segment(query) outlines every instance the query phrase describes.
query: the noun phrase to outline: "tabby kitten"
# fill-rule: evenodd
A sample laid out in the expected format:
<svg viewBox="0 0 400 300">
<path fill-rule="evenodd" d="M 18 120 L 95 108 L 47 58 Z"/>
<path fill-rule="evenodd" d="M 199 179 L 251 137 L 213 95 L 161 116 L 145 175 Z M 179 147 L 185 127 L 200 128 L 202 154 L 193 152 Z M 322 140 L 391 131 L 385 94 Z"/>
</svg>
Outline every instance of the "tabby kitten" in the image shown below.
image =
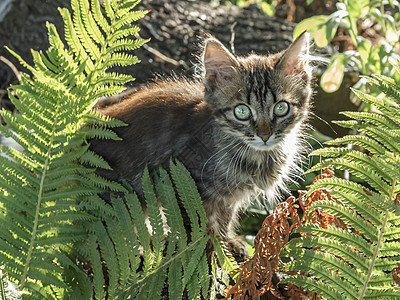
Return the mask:
<svg viewBox="0 0 400 300">
<path fill-rule="evenodd" d="M 114 180 L 128 179 L 140 195 L 140 178 L 145 167 L 155 168 L 161 164 L 167 167 L 170 157 L 179 159 L 189 170 L 197 184 L 202 197 L 209 222 L 208 226 L 223 238 L 237 252 L 243 251 L 243 244 L 237 242 L 234 230 L 240 212 L 246 209 L 254 198 L 263 194 L 270 202 L 279 197 L 279 191 L 285 189 L 285 183 L 298 169 L 297 165 L 301 149 L 300 142 L 304 125 L 309 113 L 311 97 L 311 68 L 309 60 L 309 34 L 303 34 L 286 50 L 273 55 L 263 56 L 252 54 L 247 57 L 235 57 L 215 38 L 206 38 L 202 58 L 202 73 L 199 79 L 164 80 L 150 85 L 144 89 L 133 91 L 120 102 L 98 109 L 101 113 L 121 120 L 129 125 L 115 130 L 123 141 L 98 140 L 92 142 L 92 148 L 110 163 L 112 170 L 102 170 L 102 175 Z"/>
</svg>

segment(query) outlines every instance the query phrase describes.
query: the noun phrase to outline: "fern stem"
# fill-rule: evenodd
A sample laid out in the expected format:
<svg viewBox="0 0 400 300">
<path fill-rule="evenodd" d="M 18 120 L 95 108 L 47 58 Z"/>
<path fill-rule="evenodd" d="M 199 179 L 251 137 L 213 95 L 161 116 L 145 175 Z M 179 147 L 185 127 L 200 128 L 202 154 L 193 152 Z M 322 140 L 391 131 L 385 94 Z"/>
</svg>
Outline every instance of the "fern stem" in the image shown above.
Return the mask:
<svg viewBox="0 0 400 300">
<path fill-rule="evenodd" d="M 387 222 L 388 218 L 389 211 L 387 208 L 386 212 L 385 217 L 377 243 L 372 259 L 370 265 L 365 282 L 361 291 L 361 293 L 358 299 L 361 300 L 362 300 L 366 292 L 370 278 L 371 277 L 375 262 L 379 251 L 380 245 L 382 241 L 383 236 Z"/>
<path fill-rule="evenodd" d="M 185 253 L 191 250 L 200 242 L 201 242 L 207 238 L 208 240 L 209 236 L 207 235 L 203 236 L 202 236 L 191 244 L 191 245 L 176 255 L 167 261 L 165 263 L 154 269 L 136 282 L 136 285 L 140 284 L 142 282 L 146 279 L 153 274 L 157 273 L 160 270 L 170 264 L 179 257 L 183 255 Z"/>
<path fill-rule="evenodd" d="M 59 109 L 59 100 L 58 100 L 57 104 L 57 108 L 55 114 L 51 136 L 47 153 L 45 163 L 43 167 L 43 172 L 41 176 L 39 190 L 38 197 L 35 214 L 34 224 L 31 237 L 30 244 L 22 276 L 20 287 L 21 291 L 23 289 L 27 275 L 31 258 L 32 258 L 32 254 L 34 246 L 36 235 L 38 225 L 39 215 L 43 193 L 44 183 L 49 163 L 50 159 L 50 153 L 52 146 L 53 148 L 53 143 L 55 135 L 57 120 L 58 113 Z M 59 96 L 58 99 L 61 99 Z"/>
<path fill-rule="evenodd" d="M 97 73 L 102 71 L 104 70 L 100 67 L 104 65 L 104 60 L 102 59 L 106 56 L 105 55 L 110 38 L 112 35 L 112 28 L 116 19 L 115 16 L 112 18 L 110 18 L 110 24 L 108 32 L 104 32 L 106 37 L 104 41 L 105 42 L 100 43 L 100 59 L 99 59 L 95 62 L 93 71 L 88 74 L 88 82 L 90 83 L 88 86 L 88 90 L 93 88 L 94 84 L 93 85 L 95 78 L 96 80 Z M 106 60 L 110 57 L 108 56 L 107 55 Z"/>
</svg>

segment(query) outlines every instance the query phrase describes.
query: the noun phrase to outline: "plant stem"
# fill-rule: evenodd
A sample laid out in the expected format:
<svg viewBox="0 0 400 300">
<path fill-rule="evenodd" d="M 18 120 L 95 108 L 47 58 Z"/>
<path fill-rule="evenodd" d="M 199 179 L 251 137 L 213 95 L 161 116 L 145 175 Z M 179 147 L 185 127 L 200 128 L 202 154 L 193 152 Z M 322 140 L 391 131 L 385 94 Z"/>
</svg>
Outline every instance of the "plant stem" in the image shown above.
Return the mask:
<svg viewBox="0 0 400 300">
<path fill-rule="evenodd" d="M 366 292 L 370 278 L 371 277 L 375 262 L 379 251 L 380 245 L 382 241 L 383 236 L 387 222 L 389 210 L 387 208 L 386 212 L 385 217 L 377 243 L 372 259 L 370 265 L 365 282 L 364 283 L 361 293 L 358 299 L 358 300 L 362 300 Z"/>
<path fill-rule="evenodd" d="M 383 35 L 386 36 L 386 30 L 387 32 L 386 25 L 386 18 L 383 18 L 383 22 L 381 23 L 383 32 Z M 380 8 L 381 15 L 384 16 L 385 12 L 384 7 L 384 1 L 381 1 Z M 394 21 L 393 23 L 395 23 Z"/>
<path fill-rule="evenodd" d="M 189 251 L 193 248 L 200 242 L 204 241 L 210 237 L 207 235 L 204 236 L 201 236 L 200 238 L 195 241 L 193 241 L 191 245 L 167 261 L 163 264 L 159 266 L 147 274 L 135 283 L 137 285 L 138 285 L 151 275 L 157 273 L 158 271 L 159 270 L 165 267 L 181 256 L 185 253 Z"/>
<path fill-rule="evenodd" d="M 20 286 L 20 290 L 22 290 L 24 286 L 27 275 L 34 246 L 38 224 L 40 208 L 41 208 L 41 203 L 43 196 L 43 191 L 44 183 L 50 159 L 50 154 L 52 146 L 53 148 L 53 143 L 56 129 L 58 112 L 59 108 L 59 101 L 58 101 L 53 124 L 52 133 L 47 152 L 46 157 L 45 163 L 43 167 L 43 172 L 41 176 L 39 189 L 36 208 L 35 215 L 34 224 L 31 236 L 30 244 L 23 272 Z M 57 98 L 60 99 L 61 97 Z"/>
</svg>

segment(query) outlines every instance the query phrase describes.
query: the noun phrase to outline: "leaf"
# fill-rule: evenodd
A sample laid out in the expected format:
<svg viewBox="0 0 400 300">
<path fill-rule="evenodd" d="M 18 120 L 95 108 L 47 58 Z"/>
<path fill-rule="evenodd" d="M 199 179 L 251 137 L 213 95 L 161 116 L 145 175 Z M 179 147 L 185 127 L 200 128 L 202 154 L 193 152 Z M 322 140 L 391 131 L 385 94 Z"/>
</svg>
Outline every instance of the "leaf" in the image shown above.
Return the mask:
<svg viewBox="0 0 400 300">
<path fill-rule="evenodd" d="M 145 196 L 150 223 L 152 230 L 152 235 L 153 255 L 155 259 L 155 264 L 158 265 L 161 261 L 165 243 L 164 238 L 164 234 L 163 223 L 161 215 L 156 196 L 154 192 L 153 186 L 148 169 L 147 168 L 143 171 L 142 180 L 142 187 L 144 196 Z"/>
<path fill-rule="evenodd" d="M 71 0 L 72 14 L 66 9 L 59 10 L 64 23 L 65 42 L 52 24 L 47 24 L 50 48 L 44 52 L 32 51 L 33 65 L 29 65 L 14 52 L 10 51 L 32 74 L 22 74 L 20 84 L 11 88 L 18 94 L 18 99 L 9 92 L 10 98 L 21 114 L 1 112 L 9 127 L 0 126 L 0 132 L 13 138 L 24 149 L 23 153 L 4 147 L 0 147 L 12 160 L 0 157 L 0 218 L 2 225 L 0 240 L 1 249 L 0 254 L 0 265 L 6 261 L 11 267 L 9 275 L 12 280 L 19 283 L 20 289 L 28 291 L 31 297 L 40 299 L 61 298 L 68 294 L 75 295 L 79 294 L 92 295 L 93 291 L 86 290 L 91 286 L 85 272 L 77 272 L 77 258 L 70 259 L 73 243 L 91 264 L 94 297 L 98 299 L 106 297 L 107 292 L 112 297 L 119 285 L 120 274 L 125 282 L 131 271 L 127 262 L 136 263 L 139 251 L 124 249 L 124 238 L 114 210 L 97 195 L 109 191 L 126 191 L 117 183 L 108 181 L 96 175 L 93 167 L 110 168 L 105 161 L 88 150 L 86 138 L 91 136 L 117 138 L 109 128 L 123 125 L 118 121 L 105 118 L 91 111 L 97 94 L 107 94 L 123 89 L 122 85 L 132 77 L 112 73 L 102 81 L 97 79 L 105 74 L 105 65 L 109 56 L 113 59 L 122 58 L 124 64 L 130 64 L 132 56 L 123 51 L 139 48 L 145 41 L 139 40 L 129 43 L 119 37 L 126 37 L 133 31 L 123 26 L 113 30 L 102 14 L 98 1 Z M 144 14 L 131 12 L 135 3 L 130 0 L 130 9 L 125 2 L 122 8 L 127 12 L 131 21 L 139 19 Z M 104 291 L 103 261 L 106 266 L 108 291 Z M 108 233 L 99 220 L 105 221 L 110 228 Z M 75 278 L 86 281 L 81 284 L 74 282 Z M 118 11 L 119 7 L 115 1 L 113 10 Z M 89 231 L 98 232 L 96 239 Z M 107 44 L 107 40 L 113 40 L 114 45 Z M 78 289 L 71 292 L 72 285 Z M 123 13 L 114 22 L 124 17 Z M 84 258 L 78 257 L 81 265 Z M 112 240 L 116 241 L 115 248 Z"/>
<path fill-rule="evenodd" d="M 299 286 L 303 286 L 305 288 L 315 291 L 327 299 L 331 299 L 343 300 L 347 299 L 343 296 L 336 290 L 323 282 L 316 283 L 314 279 L 301 275 L 297 275 L 292 277 L 291 276 L 290 281 L 290 282 Z M 283 279 L 282 283 L 288 282 L 289 280 L 288 280 Z"/>
<path fill-rule="evenodd" d="M 206 244 L 202 243 L 189 255 L 190 259 L 188 265 L 184 269 L 183 285 L 186 286 L 197 268 L 202 256 L 204 251 L 205 251 L 205 245 Z"/>
<path fill-rule="evenodd" d="M 325 23 L 327 21 L 328 17 L 329 16 L 322 15 L 318 15 L 306 19 L 300 22 L 296 27 L 293 34 L 293 40 L 295 40 L 303 32 L 311 29 L 313 33 L 314 32 L 314 28 L 319 28 L 320 25 Z"/>
<path fill-rule="evenodd" d="M 346 7 L 350 17 L 354 19 L 359 19 L 362 14 L 362 6 L 360 0 L 353 0 L 347 2 L 347 6 Z"/>
<path fill-rule="evenodd" d="M 341 55 L 336 57 L 330 64 L 327 69 L 323 74 L 321 78 L 321 86 L 325 92 L 330 93 L 334 92 L 338 90 L 343 80 L 345 68 L 345 65 L 347 61 L 346 57 L 343 55 Z"/>
<path fill-rule="evenodd" d="M 304 224 L 295 231 L 302 237 L 292 239 L 287 246 L 290 261 L 285 268 L 290 271 L 307 272 L 302 275 L 289 276 L 284 282 L 290 282 L 311 290 L 329 299 L 330 297 L 352 299 L 399 299 L 400 291 L 394 283 L 395 279 L 389 273 L 397 267 L 399 256 L 399 243 L 400 231 L 398 227 L 400 218 L 399 203 L 400 162 L 398 106 L 400 88 L 394 80 L 380 75 L 375 75 L 367 80 L 383 93 L 377 98 L 362 92 L 355 90 L 355 94 L 363 101 L 376 107 L 373 112 L 343 112 L 353 120 L 336 122 L 344 127 L 350 128 L 362 135 L 339 138 L 326 143 L 332 145 L 355 144 L 366 148 L 326 148 L 315 151 L 311 155 L 321 155 L 324 160 L 308 171 L 326 168 L 332 168 L 349 171 L 352 175 L 351 180 L 346 180 L 329 176 L 324 173 L 310 187 L 301 208 L 308 214 L 308 221 L 315 224 Z M 365 57 L 370 57 L 372 49 L 367 42 L 363 44 Z M 355 15 L 360 15 L 360 9 L 352 7 Z M 354 178 L 364 184 L 355 183 Z M 341 296 L 332 293 L 340 291 Z M 360 4 L 354 0 L 353 6 Z M 348 287 L 347 281 L 354 287 Z"/>
<path fill-rule="evenodd" d="M 184 287 L 182 281 L 182 262 L 179 260 L 174 260 L 171 264 L 169 268 L 168 274 L 168 278 L 169 286 L 168 284 L 169 299 L 178 299 L 182 298 L 183 289 Z"/>
</svg>

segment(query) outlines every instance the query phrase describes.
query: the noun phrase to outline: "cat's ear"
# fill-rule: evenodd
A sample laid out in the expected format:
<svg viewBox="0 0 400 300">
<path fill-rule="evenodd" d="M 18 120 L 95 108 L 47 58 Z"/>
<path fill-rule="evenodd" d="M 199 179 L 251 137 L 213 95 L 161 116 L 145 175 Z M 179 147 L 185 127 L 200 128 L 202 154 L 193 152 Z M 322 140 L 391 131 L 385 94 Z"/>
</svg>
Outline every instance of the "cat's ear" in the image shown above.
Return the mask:
<svg viewBox="0 0 400 300">
<path fill-rule="evenodd" d="M 277 69 L 281 70 L 285 75 L 306 75 L 311 76 L 310 58 L 309 54 L 310 42 L 310 33 L 304 32 L 294 41 L 286 51 L 283 56 L 280 60 L 277 65 Z"/>
<path fill-rule="evenodd" d="M 220 84 L 230 80 L 235 73 L 236 69 L 239 65 L 237 60 L 224 46 L 221 42 L 214 38 L 208 38 L 205 42 L 204 50 L 202 57 L 202 61 L 204 68 L 204 76 L 205 84 L 212 89 L 216 88 Z"/>
</svg>

